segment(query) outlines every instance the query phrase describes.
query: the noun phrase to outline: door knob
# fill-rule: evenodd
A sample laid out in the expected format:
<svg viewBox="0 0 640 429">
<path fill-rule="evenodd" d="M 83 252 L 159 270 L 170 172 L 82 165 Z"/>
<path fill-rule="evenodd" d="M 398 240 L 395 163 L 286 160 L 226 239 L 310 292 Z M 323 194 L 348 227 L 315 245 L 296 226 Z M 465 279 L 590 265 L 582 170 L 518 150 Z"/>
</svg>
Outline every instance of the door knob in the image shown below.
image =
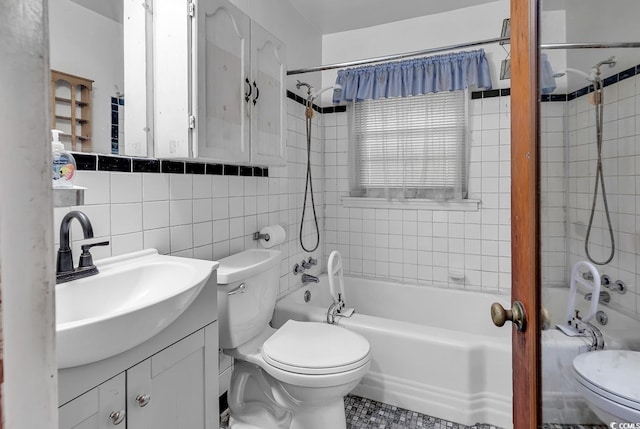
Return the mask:
<svg viewBox="0 0 640 429">
<path fill-rule="evenodd" d="M 506 321 L 510 321 L 515 324 L 516 328 L 519 332 L 524 332 L 526 329 L 526 315 L 523 304 L 518 301 L 514 301 L 512 309 L 506 311 L 500 303 L 493 303 L 491 306 L 491 317 L 495 326 L 502 327 Z"/>
</svg>

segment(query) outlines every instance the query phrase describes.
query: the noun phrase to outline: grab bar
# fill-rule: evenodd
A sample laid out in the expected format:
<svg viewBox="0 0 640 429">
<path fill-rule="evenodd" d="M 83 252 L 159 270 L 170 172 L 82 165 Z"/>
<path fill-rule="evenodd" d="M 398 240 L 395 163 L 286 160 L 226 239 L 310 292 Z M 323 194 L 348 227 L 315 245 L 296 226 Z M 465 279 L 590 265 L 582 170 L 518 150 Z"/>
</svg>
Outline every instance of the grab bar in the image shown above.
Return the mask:
<svg viewBox="0 0 640 429">
<path fill-rule="evenodd" d="M 240 285 L 233 289 L 228 292 L 227 293 L 228 296 L 234 295 L 239 293 L 243 293 L 246 291 L 246 287 L 245 283 L 241 283 Z"/>
</svg>

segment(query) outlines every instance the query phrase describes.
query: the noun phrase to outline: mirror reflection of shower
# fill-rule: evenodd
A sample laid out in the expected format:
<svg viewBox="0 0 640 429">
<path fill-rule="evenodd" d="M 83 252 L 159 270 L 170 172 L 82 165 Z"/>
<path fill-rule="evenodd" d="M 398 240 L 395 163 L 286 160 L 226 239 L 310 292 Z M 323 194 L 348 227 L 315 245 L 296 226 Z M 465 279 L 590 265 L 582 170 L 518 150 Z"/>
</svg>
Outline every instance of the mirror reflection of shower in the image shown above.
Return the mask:
<svg viewBox="0 0 640 429">
<path fill-rule="evenodd" d="M 596 122 L 597 162 L 595 184 L 593 195 L 589 221 L 585 239 L 584 247 L 587 258 L 593 263 L 599 265 L 605 265 L 613 260 L 615 253 L 615 242 L 613 229 L 609 209 L 602 165 L 603 116 L 604 111 L 603 84 L 601 77 L 601 67 L 606 64 L 611 68 L 616 65 L 616 57 L 611 57 L 594 65 L 588 73 L 580 70 L 569 68 L 559 71 L 552 76 L 555 78 L 563 76 L 569 72 L 579 75 L 593 84 L 593 102 Z M 590 255 L 589 246 L 597 201 L 598 189 L 599 185 L 602 193 L 602 199 L 609 232 L 611 247 L 609 256 L 603 261 L 597 261 Z"/>
<path fill-rule="evenodd" d="M 316 92 L 310 84 L 298 80 L 296 86 L 297 90 L 304 86 L 307 88 L 307 99 L 305 105 L 306 131 L 307 155 L 307 171 L 305 185 L 305 189 L 302 213 L 300 224 L 299 239 L 302 249 L 307 252 L 313 252 L 319 247 L 320 241 L 320 235 L 313 189 L 313 182 L 311 170 L 311 136 L 312 120 L 314 115 L 313 104 L 314 100 L 318 98 L 321 94 L 331 89 L 335 91 L 342 91 L 342 86 L 338 84 L 324 88 Z M 316 242 L 314 248 L 307 248 L 303 241 L 303 228 L 307 204 L 307 200 L 309 193 L 310 195 L 316 234 Z"/>
</svg>

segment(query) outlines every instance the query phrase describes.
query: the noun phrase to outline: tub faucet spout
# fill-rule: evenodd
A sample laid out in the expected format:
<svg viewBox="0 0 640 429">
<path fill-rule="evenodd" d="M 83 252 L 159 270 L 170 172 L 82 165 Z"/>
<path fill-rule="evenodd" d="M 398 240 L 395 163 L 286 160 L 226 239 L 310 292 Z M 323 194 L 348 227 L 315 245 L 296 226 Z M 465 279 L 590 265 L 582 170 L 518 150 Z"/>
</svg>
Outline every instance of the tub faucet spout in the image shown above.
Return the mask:
<svg viewBox="0 0 640 429">
<path fill-rule="evenodd" d="M 311 282 L 318 283 L 319 281 L 318 277 L 311 275 L 307 274 L 303 274 L 302 277 L 302 283 L 305 284 Z"/>
</svg>

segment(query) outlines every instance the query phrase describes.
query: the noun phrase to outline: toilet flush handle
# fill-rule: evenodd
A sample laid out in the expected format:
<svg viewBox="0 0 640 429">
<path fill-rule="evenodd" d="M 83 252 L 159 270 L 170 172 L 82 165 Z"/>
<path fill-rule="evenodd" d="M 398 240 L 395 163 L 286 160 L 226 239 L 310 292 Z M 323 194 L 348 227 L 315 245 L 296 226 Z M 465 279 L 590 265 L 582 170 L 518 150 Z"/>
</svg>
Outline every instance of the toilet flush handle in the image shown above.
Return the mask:
<svg viewBox="0 0 640 429">
<path fill-rule="evenodd" d="M 240 285 L 233 289 L 228 292 L 227 293 L 228 296 L 234 295 L 239 293 L 243 293 L 246 291 L 246 287 L 245 283 L 241 283 Z"/>
</svg>

